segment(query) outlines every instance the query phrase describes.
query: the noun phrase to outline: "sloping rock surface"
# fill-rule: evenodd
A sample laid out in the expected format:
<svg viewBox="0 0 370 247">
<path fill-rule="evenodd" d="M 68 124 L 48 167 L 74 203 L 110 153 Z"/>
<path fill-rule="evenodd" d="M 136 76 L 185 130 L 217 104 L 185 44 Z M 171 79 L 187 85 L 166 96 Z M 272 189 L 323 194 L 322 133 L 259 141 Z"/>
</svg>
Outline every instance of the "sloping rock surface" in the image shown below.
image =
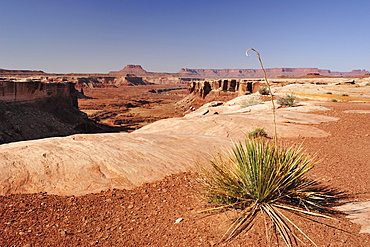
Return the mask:
<svg viewBox="0 0 370 247">
<path fill-rule="evenodd" d="M 242 97 L 224 104 L 209 104 L 182 118 L 167 119 L 156 122 L 131 133 L 119 133 L 86 135 L 82 134 L 70 136 L 29 141 L 0 145 L 0 194 L 44 192 L 63 195 L 78 195 L 101 191 L 111 188 L 130 189 L 138 186 L 143 183 L 158 180 L 169 174 L 190 170 L 194 167 L 197 160 L 202 161 L 208 160 L 211 154 L 230 146 L 234 141 L 244 138 L 248 133 L 256 128 L 265 128 L 270 136 L 274 135 L 271 114 L 271 107 L 268 103 L 245 107 L 239 102 L 248 99 Z M 278 136 L 291 137 L 295 136 L 318 137 L 325 137 L 329 134 L 310 125 L 328 121 L 335 121 L 337 118 L 308 113 L 309 111 L 326 110 L 326 108 L 316 106 L 312 103 L 305 103 L 298 107 L 290 108 L 282 108 L 277 110 Z"/>
<path fill-rule="evenodd" d="M 203 160 L 210 157 L 209 154 L 217 148 L 230 145 L 230 141 L 225 138 L 218 138 L 207 136 L 135 134 L 114 133 L 114 134 L 77 135 L 66 137 L 60 137 L 7 144 L 0 146 L 1 151 L 0 156 L 0 194 L 47 192 L 52 194 L 71 195 L 78 195 L 90 193 L 112 188 L 134 188 L 145 182 L 150 182 L 161 179 L 166 175 L 188 170 L 193 167 L 196 160 Z"/>
<path fill-rule="evenodd" d="M 224 137 L 236 140 L 246 137 L 249 133 L 257 128 L 264 128 L 271 138 L 274 132 L 273 127 L 271 102 L 267 102 L 245 107 L 243 105 L 245 101 L 249 101 L 255 96 L 251 95 L 239 97 L 224 104 L 218 105 L 213 102 L 207 104 L 182 118 L 174 118 L 161 120 L 135 131 L 136 133 L 179 134 L 203 135 Z M 323 122 L 339 120 L 337 118 L 309 113 L 315 111 L 329 110 L 324 107 L 316 106 L 314 102 L 303 102 L 297 107 L 283 108 L 277 109 L 276 114 L 277 131 L 279 137 L 296 137 L 300 136 L 309 137 L 325 137 L 330 134 L 324 131 L 307 124 L 318 124 Z"/>
</svg>

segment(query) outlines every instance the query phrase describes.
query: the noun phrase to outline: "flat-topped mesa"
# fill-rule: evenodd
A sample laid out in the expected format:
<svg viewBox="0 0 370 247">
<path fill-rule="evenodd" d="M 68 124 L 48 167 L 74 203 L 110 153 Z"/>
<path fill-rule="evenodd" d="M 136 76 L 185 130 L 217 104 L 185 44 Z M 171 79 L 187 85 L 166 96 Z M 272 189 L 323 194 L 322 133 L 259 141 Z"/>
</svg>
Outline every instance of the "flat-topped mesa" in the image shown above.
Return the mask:
<svg viewBox="0 0 370 247">
<path fill-rule="evenodd" d="M 39 75 L 44 75 L 45 73 L 44 71 L 38 70 L 40 71 L 32 70 L 14 70 L 0 69 L 0 77 L 7 77 L 11 76 L 14 77 L 25 77 Z"/>
<path fill-rule="evenodd" d="M 140 75 L 141 74 L 145 74 L 149 73 L 140 66 L 142 65 L 126 65 L 123 69 L 117 72 L 113 72 L 116 73 L 120 73 Z"/>
<path fill-rule="evenodd" d="M 263 71 L 260 69 L 196 69 L 182 68 L 178 73 L 179 75 L 188 76 L 194 76 L 208 78 L 263 78 Z M 362 76 L 370 72 L 366 70 L 353 70 L 350 72 L 338 72 L 327 70 L 315 68 L 270 68 L 266 69 L 267 77 L 277 77 L 281 76 L 298 77 L 304 76 L 308 74 L 319 74 L 323 76 Z"/>
</svg>

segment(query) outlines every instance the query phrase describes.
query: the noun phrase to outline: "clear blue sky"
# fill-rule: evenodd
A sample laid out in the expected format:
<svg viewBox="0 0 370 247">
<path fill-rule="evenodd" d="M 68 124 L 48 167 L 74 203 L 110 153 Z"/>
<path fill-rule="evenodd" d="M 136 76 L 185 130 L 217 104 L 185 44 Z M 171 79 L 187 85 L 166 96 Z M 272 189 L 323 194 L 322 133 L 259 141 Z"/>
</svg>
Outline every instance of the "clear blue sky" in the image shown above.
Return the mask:
<svg viewBox="0 0 370 247">
<path fill-rule="evenodd" d="M 266 68 L 295 67 L 314 67 L 336 71 L 349 71 L 353 69 L 370 69 L 370 0 L 265 0 L 95 0 L 0 0 L 0 69 L 19 69 L 42 70 L 49 72 L 97 72 L 106 73 L 112 70 L 119 70 L 128 64 L 141 64 L 146 71 L 161 72 L 178 72 L 182 67 L 191 68 L 259 68 L 256 57 L 245 57 L 245 50 L 252 47 L 260 51 Z"/>
</svg>

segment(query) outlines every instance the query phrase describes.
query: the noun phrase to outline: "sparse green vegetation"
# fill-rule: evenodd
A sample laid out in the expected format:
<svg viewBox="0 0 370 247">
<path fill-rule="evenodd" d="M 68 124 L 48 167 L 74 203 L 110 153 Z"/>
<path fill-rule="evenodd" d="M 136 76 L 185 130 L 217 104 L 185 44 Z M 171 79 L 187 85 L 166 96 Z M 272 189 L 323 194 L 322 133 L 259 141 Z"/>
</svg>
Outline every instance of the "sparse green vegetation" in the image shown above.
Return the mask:
<svg viewBox="0 0 370 247">
<path fill-rule="evenodd" d="M 252 137 L 266 134 L 263 129 L 257 129 L 249 134 L 250 139 L 238 143 L 228 152 L 214 157 L 207 166 L 200 167 L 198 180 L 202 195 L 214 206 L 201 212 L 222 212 L 231 210 L 237 214 L 230 227 L 223 236 L 222 241 L 230 240 L 243 232 L 247 232 L 252 229 L 257 220 L 264 220 L 267 240 L 270 245 L 273 235 L 279 244 L 279 235 L 287 246 L 297 245 L 298 241 L 303 242 L 299 235 L 311 242 L 315 246 L 317 245 L 289 218 L 293 214 L 298 215 L 311 220 L 316 221 L 315 217 L 331 218 L 321 213 L 325 212 L 332 213 L 331 203 L 339 199 L 337 194 L 325 187 L 320 186 L 318 182 L 305 176 L 317 163 L 315 159 L 303 153 L 302 148 L 286 147 L 277 143 L 276 112 L 270 86 L 260 55 L 255 49 L 250 48 L 245 55 L 249 56 L 248 51 L 252 50 L 257 53 L 271 97 L 274 130 L 273 143 Z M 277 104 L 287 106 L 297 106 L 296 97 L 292 94 L 277 98 Z"/>
<path fill-rule="evenodd" d="M 331 102 L 338 102 L 338 100 L 336 99 L 331 99 Z"/>
<path fill-rule="evenodd" d="M 248 134 L 248 137 L 253 139 L 255 138 L 268 137 L 267 133 L 266 132 L 263 128 L 256 128 L 256 129 Z"/>
<path fill-rule="evenodd" d="M 277 103 L 283 106 L 286 106 L 293 107 L 298 105 L 298 101 L 296 100 L 296 96 L 292 93 L 290 94 L 286 94 L 285 96 L 281 96 L 277 98 Z"/>
<path fill-rule="evenodd" d="M 242 101 L 240 104 L 241 107 L 243 108 L 255 105 L 257 105 L 262 103 L 262 99 L 259 97 L 248 97 L 247 99 Z"/>
<path fill-rule="evenodd" d="M 260 87 L 258 90 L 259 94 L 264 95 L 269 95 L 269 89 L 266 87 Z"/>
<path fill-rule="evenodd" d="M 246 139 L 244 143 L 240 141 L 228 154 L 220 154 L 211 161 L 209 166 L 201 168 L 199 181 L 204 197 L 215 206 L 203 211 L 210 212 L 219 212 L 230 210 L 237 210 L 237 216 L 228 230 L 223 237 L 224 241 L 230 240 L 242 232 L 250 230 L 258 219 L 264 218 L 271 231 L 282 238 L 287 246 L 293 246 L 299 238 L 292 230 L 299 232 L 312 243 L 314 242 L 306 235 L 289 218 L 289 214 L 293 213 L 305 217 L 328 217 L 318 212 L 328 209 L 328 203 L 334 199 L 333 195 L 330 191 L 319 186 L 316 181 L 306 178 L 305 174 L 316 165 L 316 161 L 303 153 L 301 148 L 286 148 L 264 141 Z M 268 239 L 272 237 L 267 235 Z"/>
</svg>

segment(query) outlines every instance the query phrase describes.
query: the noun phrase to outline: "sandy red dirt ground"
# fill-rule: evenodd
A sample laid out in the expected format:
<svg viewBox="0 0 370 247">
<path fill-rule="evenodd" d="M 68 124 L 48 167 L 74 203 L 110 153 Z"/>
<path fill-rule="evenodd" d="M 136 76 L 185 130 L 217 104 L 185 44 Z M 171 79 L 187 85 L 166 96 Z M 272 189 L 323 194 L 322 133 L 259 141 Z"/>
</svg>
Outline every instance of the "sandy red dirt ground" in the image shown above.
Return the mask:
<svg viewBox="0 0 370 247">
<path fill-rule="evenodd" d="M 194 182 L 194 173 L 173 174 L 160 181 L 144 185 L 132 190 L 113 190 L 76 197 L 65 197 L 41 193 L 12 195 L 0 197 L 0 246 L 129 246 L 215 246 L 228 225 L 230 215 L 216 215 L 200 214 L 196 212 L 207 207 L 207 203 L 197 195 Z M 295 138 L 282 140 L 287 143 L 303 144 L 309 154 L 317 153 L 322 162 L 309 175 L 327 185 L 348 193 L 351 201 L 370 201 L 370 185 L 368 180 L 370 176 L 369 155 L 370 146 L 369 125 L 370 114 L 346 113 L 345 110 L 370 110 L 370 103 L 324 103 L 332 110 L 319 113 L 341 118 L 337 121 L 314 125 L 332 134 L 327 138 Z M 359 234 L 360 225 L 354 224 L 342 215 L 336 220 L 323 220 L 335 228 L 304 220 L 292 215 L 292 219 L 320 246 L 370 246 L 370 234 Z M 242 234 L 231 242 L 218 244 L 218 246 L 268 246 L 264 236 L 265 229 L 261 222 L 247 234 Z M 184 219 L 175 225 L 175 221 L 180 218 Z M 274 240 L 270 246 L 278 246 Z M 312 246 L 307 242 L 307 246 Z"/>
<path fill-rule="evenodd" d="M 143 126 L 158 120 L 166 118 L 183 116 L 184 109 L 176 108 L 175 103 L 187 95 L 186 85 L 181 85 L 177 84 L 171 85 L 164 84 L 164 85 L 123 86 L 116 88 L 85 88 L 84 93 L 87 98 L 83 99 L 79 99 L 79 109 L 88 114 L 89 118 L 99 123 L 115 127 L 121 131 L 130 132 Z"/>
</svg>

